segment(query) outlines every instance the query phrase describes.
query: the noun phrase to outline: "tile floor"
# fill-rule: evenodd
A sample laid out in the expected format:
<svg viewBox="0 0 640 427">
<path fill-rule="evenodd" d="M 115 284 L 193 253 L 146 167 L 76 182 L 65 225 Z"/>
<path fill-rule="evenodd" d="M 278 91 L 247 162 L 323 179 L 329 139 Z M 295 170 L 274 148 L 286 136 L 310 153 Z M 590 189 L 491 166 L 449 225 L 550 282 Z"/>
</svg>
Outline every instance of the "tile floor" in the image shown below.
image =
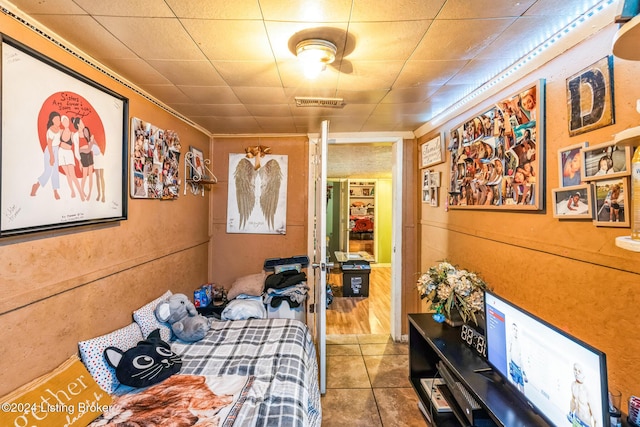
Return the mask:
<svg viewBox="0 0 640 427">
<path fill-rule="evenodd" d="M 417 397 L 408 380 L 408 343 L 394 343 L 388 335 L 327 335 L 327 393 L 322 397 L 323 427 L 342 426 L 356 427 L 360 426 L 373 427 L 377 426 L 388 427 L 423 427 L 427 425 L 417 406 Z"/>
</svg>

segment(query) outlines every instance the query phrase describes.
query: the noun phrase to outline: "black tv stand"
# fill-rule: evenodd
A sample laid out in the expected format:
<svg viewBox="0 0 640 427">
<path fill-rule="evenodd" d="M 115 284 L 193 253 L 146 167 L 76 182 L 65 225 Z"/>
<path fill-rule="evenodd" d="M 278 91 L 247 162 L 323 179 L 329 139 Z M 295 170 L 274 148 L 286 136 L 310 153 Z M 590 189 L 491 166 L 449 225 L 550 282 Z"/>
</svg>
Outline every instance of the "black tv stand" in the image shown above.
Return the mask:
<svg viewBox="0 0 640 427">
<path fill-rule="evenodd" d="M 483 359 L 464 343 L 460 337 L 460 328 L 453 328 L 445 324 L 439 324 L 433 320 L 430 314 L 409 314 L 409 379 L 420 400 L 426 419 L 435 427 L 455 427 L 472 425 L 481 426 L 529 427 L 550 425 L 512 392 Z M 455 382 L 459 393 L 466 393 L 477 406 L 477 415 L 472 424 L 469 420 L 469 408 L 463 408 L 450 395 L 447 400 L 453 412 L 437 412 L 433 407 L 430 399 L 423 388 L 420 380 L 424 378 L 444 377 L 448 375 L 450 381 Z"/>
</svg>

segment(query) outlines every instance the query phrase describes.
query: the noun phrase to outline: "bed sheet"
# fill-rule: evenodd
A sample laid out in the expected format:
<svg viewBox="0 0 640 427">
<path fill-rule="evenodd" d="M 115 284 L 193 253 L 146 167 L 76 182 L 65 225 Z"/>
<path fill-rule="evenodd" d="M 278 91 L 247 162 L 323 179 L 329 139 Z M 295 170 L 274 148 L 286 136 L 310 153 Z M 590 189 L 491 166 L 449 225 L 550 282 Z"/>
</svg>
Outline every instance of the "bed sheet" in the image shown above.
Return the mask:
<svg viewBox="0 0 640 427">
<path fill-rule="evenodd" d="M 229 416 L 234 417 L 236 426 L 321 426 L 321 410 L 316 353 L 311 335 L 306 325 L 296 319 L 251 319 L 243 320 L 214 322 L 211 329 L 203 340 L 193 343 L 172 342 L 173 351 L 182 356 L 182 374 L 214 376 L 240 376 L 252 378 L 252 383 L 246 392 L 242 403 Z"/>
</svg>

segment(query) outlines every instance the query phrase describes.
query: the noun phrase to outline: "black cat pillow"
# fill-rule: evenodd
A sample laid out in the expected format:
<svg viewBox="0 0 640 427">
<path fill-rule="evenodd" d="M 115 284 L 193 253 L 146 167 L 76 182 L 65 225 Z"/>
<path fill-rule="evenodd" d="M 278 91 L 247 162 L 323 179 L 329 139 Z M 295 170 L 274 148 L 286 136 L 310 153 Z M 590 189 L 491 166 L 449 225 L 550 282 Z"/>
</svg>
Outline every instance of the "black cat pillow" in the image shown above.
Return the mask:
<svg viewBox="0 0 640 427">
<path fill-rule="evenodd" d="M 169 344 L 161 339 L 159 329 L 155 329 L 144 341 L 139 342 L 136 346 L 124 352 L 116 347 L 107 347 L 104 351 L 104 355 L 108 364 L 115 368 L 116 377 L 122 384 L 134 387 L 146 387 L 158 383 L 180 371 L 182 364 L 180 356 L 174 353 Z"/>
</svg>

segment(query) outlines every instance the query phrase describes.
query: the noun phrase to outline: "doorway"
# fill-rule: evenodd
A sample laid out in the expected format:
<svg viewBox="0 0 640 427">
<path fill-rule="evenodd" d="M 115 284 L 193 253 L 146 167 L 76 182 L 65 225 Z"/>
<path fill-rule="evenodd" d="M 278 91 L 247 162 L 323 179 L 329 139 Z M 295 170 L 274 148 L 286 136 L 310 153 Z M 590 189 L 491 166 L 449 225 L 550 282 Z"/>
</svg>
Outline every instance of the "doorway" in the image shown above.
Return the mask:
<svg viewBox="0 0 640 427">
<path fill-rule="evenodd" d="M 393 143 L 333 144 L 329 143 L 327 161 L 327 226 L 328 258 L 335 264 L 327 279 L 332 291 L 332 303 L 327 305 L 327 334 L 391 334 L 391 300 L 393 232 L 392 216 L 393 196 Z"/>
</svg>

